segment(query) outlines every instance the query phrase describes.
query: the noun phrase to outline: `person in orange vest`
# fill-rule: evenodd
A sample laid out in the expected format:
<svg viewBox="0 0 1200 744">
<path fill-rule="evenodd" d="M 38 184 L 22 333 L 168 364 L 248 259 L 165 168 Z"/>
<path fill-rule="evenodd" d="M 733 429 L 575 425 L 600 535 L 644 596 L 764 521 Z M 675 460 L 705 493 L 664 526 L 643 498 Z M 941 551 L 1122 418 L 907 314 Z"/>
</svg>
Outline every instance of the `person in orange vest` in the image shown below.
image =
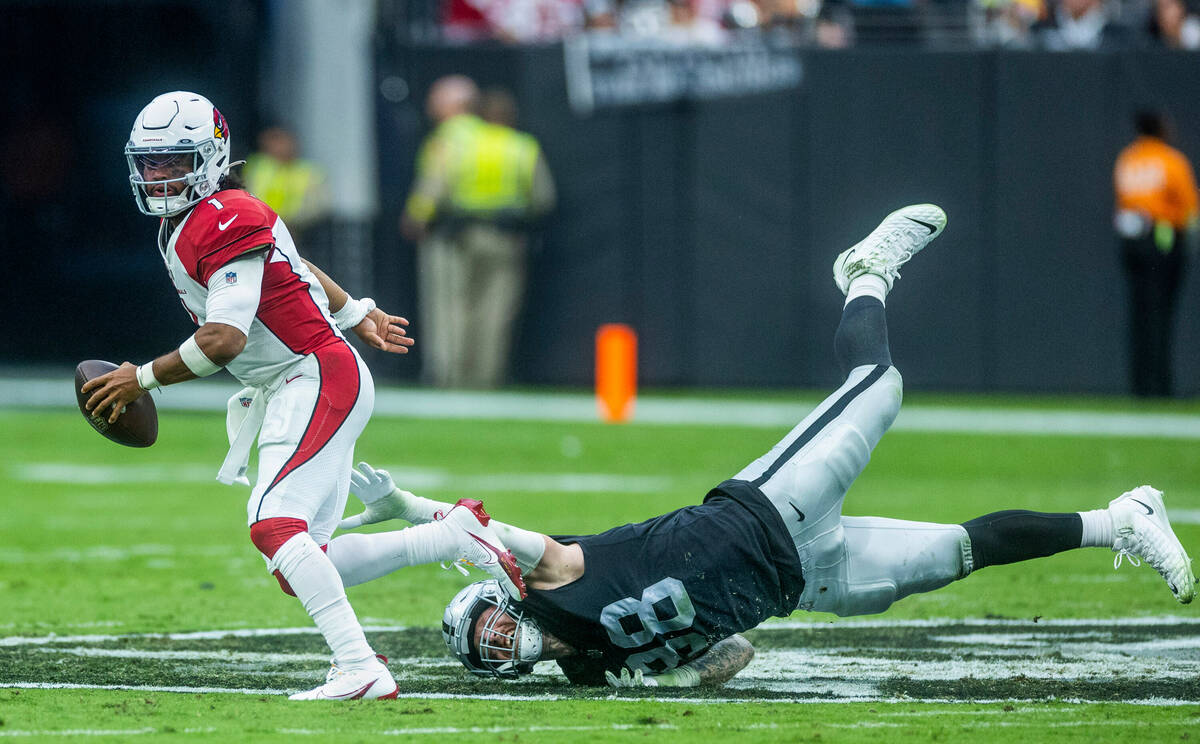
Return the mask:
<svg viewBox="0 0 1200 744">
<path fill-rule="evenodd" d="M 1168 396 L 1172 393 L 1171 340 L 1178 294 L 1187 259 L 1188 243 L 1195 238 L 1198 221 L 1198 196 L 1193 170 L 1186 156 L 1169 145 L 1168 125 L 1164 114 L 1154 111 L 1142 111 L 1134 117 L 1138 137 L 1120 152 L 1114 170 L 1116 205 L 1114 226 L 1121 240 L 1123 265 L 1129 280 L 1130 300 L 1130 356 L 1133 392 L 1139 396 Z"/>
</svg>

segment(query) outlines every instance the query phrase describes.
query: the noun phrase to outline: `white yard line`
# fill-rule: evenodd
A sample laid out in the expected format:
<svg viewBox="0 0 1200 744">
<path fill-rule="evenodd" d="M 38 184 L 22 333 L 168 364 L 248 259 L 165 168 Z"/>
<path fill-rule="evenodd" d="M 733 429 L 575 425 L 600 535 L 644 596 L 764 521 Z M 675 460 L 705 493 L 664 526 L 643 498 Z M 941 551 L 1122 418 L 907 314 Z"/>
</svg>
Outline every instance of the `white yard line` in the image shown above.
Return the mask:
<svg viewBox="0 0 1200 744">
<path fill-rule="evenodd" d="M 376 466 L 389 470 L 394 480 L 408 489 L 421 491 L 440 490 L 481 493 L 512 492 L 533 493 L 657 493 L 675 485 L 672 478 L 660 476 L 632 476 L 616 474 L 567 472 L 517 472 L 513 473 L 457 474 L 444 470 L 411 468 L 380 463 Z M 12 464 L 8 470 L 10 478 L 21 482 L 81 485 L 111 485 L 153 483 L 214 483 L 218 464 L 205 465 L 88 465 L 63 461 Z"/>
<path fill-rule="evenodd" d="M 668 723 L 640 724 L 626 724 L 614 723 L 609 725 L 573 726 L 549 726 L 543 725 L 475 727 L 416 727 L 364 732 L 371 736 L 439 736 L 469 734 L 585 733 L 610 731 L 681 730 L 680 726 Z M 1040 728 L 1087 727 L 1133 727 L 1144 725 L 1142 721 L 1115 719 L 1078 721 L 972 721 L 960 722 L 955 725 L 972 728 L 1022 728 L 1036 726 Z M 0 730 L 0 738 L 93 737 L 136 736 L 163 733 L 155 728 L 114 730 L 88 729 L 50 730 Z M 755 730 L 778 731 L 815 728 L 850 729 L 873 728 L 904 728 L 906 724 L 869 720 L 850 723 L 837 723 L 813 721 L 751 723 L 737 726 L 736 730 Z M 345 735 L 343 730 L 325 730 L 282 728 L 274 732 L 290 736 L 336 739 Z M 173 729 L 172 734 L 205 734 L 217 732 L 216 727 Z M 970 711 L 970 715 L 982 715 L 993 711 Z M 954 712 L 938 711 L 936 715 L 946 715 Z M 1007 716 L 1013 716 L 1014 712 L 1003 712 Z"/>
<path fill-rule="evenodd" d="M 53 643 L 102 643 L 123 640 L 140 639 L 193 640 L 216 640 L 229 637 L 240 638 L 253 638 L 298 635 L 314 635 L 320 633 L 316 627 L 289 627 L 285 628 L 251 628 L 165 633 L 96 634 L 92 635 L 79 634 L 64 636 L 51 633 L 43 636 L 18 636 L 0 637 L 0 646 L 39 645 Z M 365 625 L 364 630 L 368 632 L 397 632 L 408 630 L 407 626 L 397 625 Z"/>
<path fill-rule="evenodd" d="M 1157 627 L 1171 625 L 1200 625 L 1200 617 L 1190 616 L 1163 615 L 1147 617 L 1041 619 L 1035 623 L 1030 620 L 984 618 L 944 618 L 897 620 L 870 620 L 854 619 L 829 622 L 770 621 L 758 627 L 755 631 L 810 629 L 819 632 L 823 630 L 834 632 L 843 627 L 860 628 L 933 628 L 962 626 L 985 628 L 1035 627 L 1039 625 L 1051 627 Z M 0 636 L 0 646 L 39 645 L 53 643 L 99 643 L 135 639 L 198 640 L 216 640 L 228 637 L 249 638 L 318 634 L 316 627 L 303 627 L 273 628 L 237 628 L 165 633 L 91 634 L 60 635 L 53 633 L 41 636 Z M 411 626 L 385 624 L 364 625 L 366 632 L 404 632 Z"/>
<path fill-rule="evenodd" d="M 728 697 L 717 700 L 667 697 L 661 700 L 699 704 L 756 700 L 739 694 L 766 691 L 786 693 L 788 697 L 777 702 L 895 702 L 895 693 L 884 693 L 888 682 L 900 679 L 937 683 L 968 679 L 1001 681 L 1016 678 L 1035 680 L 1133 680 L 1188 681 L 1200 678 L 1200 660 L 1193 652 L 1200 644 L 1195 635 L 1166 640 L 1155 638 L 1156 630 L 1171 625 L 1200 626 L 1200 618 L 1148 618 L 1076 619 L 1033 622 L 985 619 L 962 620 L 850 621 L 839 624 L 774 623 L 763 627 L 768 632 L 803 628 L 817 635 L 872 628 L 926 628 L 932 631 L 918 646 L 859 646 L 761 650 L 747 669 L 730 683 Z M 219 630 L 166 634 L 12 636 L 0 639 L 0 646 L 31 646 L 44 653 L 169 661 L 260 664 L 254 674 L 273 674 L 270 665 L 298 661 L 323 663 L 325 654 L 212 650 L 162 650 L 162 640 L 188 641 L 316 635 L 315 627 L 300 628 Z M 167 692 L 283 694 L 281 690 L 172 686 L 87 685 L 17 681 L 0 686 L 36 689 L 120 689 Z M 494 694 L 404 693 L 402 699 L 561 700 L 560 694 L 522 695 L 518 686 Z M 430 669 L 454 665 L 447 659 L 396 659 L 406 681 L 426 681 Z M 538 664 L 533 680 L 561 683 L 563 677 L 551 663 Z M 1195 705 L 1194 699 L 1146 699 L 1123 701 L 1146 705 Z M 403 631 L 402 626 L 367 627 L 368 632 Z M 154 640 L 154 650 L 139 649 L 131 641 Z M 122 640 L 118 649 L 89 647 Z M 950 702 L 954 700 L 915 698 L 925 702 Z M 954 628 L 969 629 L 967 633 L 940 632 Z M 48 646 L 52 643 L 73 645 L 61 649 Z M 1112 638 L 1118 628 L 1126 633 Z M 1000 701 L 971 700 L 975 703 Z"/>
<path fill-rule="evenodd" d="M 968 701 L 944 698 L 927 698 L 898 700 L 894 697 L 876 695 L 853 698 L 820 699 L 814 698 L 785 698 L 773 699 L 732 697 L 724 698 L 652 697 L 636 697 L 629 700 L 651 700 L 656 702 L 701 705 L 739 703 L 773 704 L 777 703 L 810 704 L 857 702 L 884 703 L 923 703 L 973 705 L 1012 703 L 1028 704 L 1045 703 L 1045 699 L 1023 698 L 972 699 Z M 142 692 L 163 692 L 196 694 L 223 693 L 253 695 L 288 695 L 296 690 L 260 689 L 140 685 L 109 685 L 57 683 L 14 682 L 0 684 L 0 688 L 63 690 L 124 690 Z M 399 694 L 397 699 L 430 700 L 477 700 L 527 702 L 552 702 L 577 698 L 550 694 L 526 695 L 500 693 L 490 694 L 460 694 L 423 692 Z M 1120 700 L 1119 704 L 1172 707 L 1196 705 L 1196 700 L 1151 698 Z M 1082 704 L 1101 702 L 1109 703 L 1114 702 L 1071 698 L 1056 700 L 1063 703 Z M 612 693 L 607 699 L 622 699 L 618 693 Z"/>
<path fill-rule="evenodd" d="M 1193 440 L 1200 439 L 1200 415 L 1127 412 L 906 405 L 894 425 L 893 430 L 1002 434 L 1143 437 Z M 374 415 L 432 419 L 487 419 L 584 422 L 598 421 L 595 399 L 587 393 L 539 393 L 443 391 L 384 387 L 377 391 Z M 637 400 L 634 421 L 646 424 L 682 424 L 786 428 L 800 421 L 821 399 L 815 396 L 791 402 L 646 395 Z M 19 403 L 23 407 L 76 408 L 68 374 L 60 378 L 0 378 L 0 400 Z M 201 382 L 161 389 L 154 399 L 161 410 L 183 410 L 224 411 L 226 399 L 238 389 L 232 382 Z"/>
<path fill-rule="evenodd" d="M 760 631 L 827 628 L 833 631 L 840 627 L 863 628 L 932 628 L 952 626 L 985 627 L 1035 627 L 1041 625 L 1055 627 L 1097 626 L 1104 627 L 1118 626 L 1123 627 L 1154 627 L 1168 625 L 1200 625 L 1200 617 L 1192 616 L 1160 615 L 1144 617 L 1040 619 L 1036 621 L 1028 619 L 966 618 L 963 619 L 945 618 L 894 620 L 839 619 L 835 622 L 808 622 L 787 620 L 769 621 L 755 629 Z"/>
</svg>

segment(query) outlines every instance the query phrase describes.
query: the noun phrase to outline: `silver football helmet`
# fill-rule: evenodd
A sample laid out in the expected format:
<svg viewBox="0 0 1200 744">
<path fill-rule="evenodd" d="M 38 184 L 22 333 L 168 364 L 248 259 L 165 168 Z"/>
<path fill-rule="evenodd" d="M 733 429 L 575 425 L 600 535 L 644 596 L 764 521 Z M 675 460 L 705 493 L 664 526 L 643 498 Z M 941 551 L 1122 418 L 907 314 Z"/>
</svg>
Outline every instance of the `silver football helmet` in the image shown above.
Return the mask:
<svg viewBox="0 0 1200 744">
<path fill-rule="evenodd" d="M 231 166 L 229 131 L 225 118 L 208 99 L 195 93 L 176 91 L 158 96 L 139 113 L 134 123 L 125 151 L 130 171 L 130 181 L 138 207 L 144 214 L 168 218 L 185 211 L 217 191 L 220 182 Z M 169 170 L 179 175 L 155 180 L 146 180 L 148 169 L 158 173 Z M 182 184 L 178 194 L 171 195 L 171 184 Z"/>
<path fill-rule="evenodd" d="M 543 644 L 542 632 L 534 619 L 526 615 L 520 603 L 512 600 L 496 580 L 486 580 L 466 586 L 451 600 L 444 613 L 442 625 L 443 638 L 449 650 L 473 675 L 512 679 L 531 672 L 535 663 L 541 656 Z M 478 648 L 475 642 L 476 625 L 487 608 L 497 608 L 482 626 Z M 513 629 L 509 633 L 496 627 L 506 617 L 512 621 Z"/>
</svg>

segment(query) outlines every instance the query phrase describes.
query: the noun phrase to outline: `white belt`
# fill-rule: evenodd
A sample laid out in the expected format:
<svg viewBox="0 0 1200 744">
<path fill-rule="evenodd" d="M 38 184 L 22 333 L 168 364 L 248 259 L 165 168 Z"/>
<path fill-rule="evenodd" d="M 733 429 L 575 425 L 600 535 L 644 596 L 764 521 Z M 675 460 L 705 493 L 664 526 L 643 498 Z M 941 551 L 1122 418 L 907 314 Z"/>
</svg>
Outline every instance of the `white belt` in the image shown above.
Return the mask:
<svg viewBox="0 0 1200 744">
<path fill-rule="evenodd" d="M 250 451 L 265 418 L 267 391 L 261 388 L 246 387 L 228 399 L 226 425 L 230 448 L 219 471 L 216 479 L 220 482 L 229 485 L 236 483 L 249 486 L 250 482 L 246 474 Z"/>
</svg>

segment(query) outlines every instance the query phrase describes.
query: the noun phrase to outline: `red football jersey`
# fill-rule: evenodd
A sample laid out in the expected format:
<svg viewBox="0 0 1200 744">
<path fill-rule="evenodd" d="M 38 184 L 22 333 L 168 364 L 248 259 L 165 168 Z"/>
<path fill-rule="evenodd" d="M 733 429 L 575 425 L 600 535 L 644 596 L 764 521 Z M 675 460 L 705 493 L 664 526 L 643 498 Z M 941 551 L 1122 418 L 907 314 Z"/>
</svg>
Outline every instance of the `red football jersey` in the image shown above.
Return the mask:
<svg viewBox="0 0 1200 744">
<path fill-rule="evenodd" d="M 282 220 L 264 203 L 242 190 L 230 189 L 218 192 L 195 206 L 162 248 L 164 260 L 183 304 L 198 326 L 205 322 L 209 285 L 227 263 L 259 248 L 267 252 L 258 311 L 248 333 L 246 348 L 226 367 L 243 385 L 265 385 L 306 355 L 332 343 L 345 343 L 329 314 L 327 298 L 318 280 L 301 260 L 294 243 Z"/>
</svg>

